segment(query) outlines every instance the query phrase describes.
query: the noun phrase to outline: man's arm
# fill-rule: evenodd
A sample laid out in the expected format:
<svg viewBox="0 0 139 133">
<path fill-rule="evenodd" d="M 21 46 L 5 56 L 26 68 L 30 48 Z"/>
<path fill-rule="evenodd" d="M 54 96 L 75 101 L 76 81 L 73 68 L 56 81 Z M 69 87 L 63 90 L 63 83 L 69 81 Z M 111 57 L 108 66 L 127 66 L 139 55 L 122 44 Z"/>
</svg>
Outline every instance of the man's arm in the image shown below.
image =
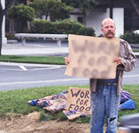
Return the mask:
<svg viewBox="0 0 139 133">
<path fill-rule="evenodd" d="M 136 62 L 136 57 L 133 52 L 130 45 L 126 42 L 127 41 L 122 40 L 122 43 L 125 43 L 121 45 L 124 45 L 125 49 L 125 53 L 116 59 L 115 59 L 117 63 L 118 66 L 119 64 L 118 68 L 121 70 L 122 68 L 122 70 L 127 72 L 132 70 L 135 66 Z"/>
</svg>

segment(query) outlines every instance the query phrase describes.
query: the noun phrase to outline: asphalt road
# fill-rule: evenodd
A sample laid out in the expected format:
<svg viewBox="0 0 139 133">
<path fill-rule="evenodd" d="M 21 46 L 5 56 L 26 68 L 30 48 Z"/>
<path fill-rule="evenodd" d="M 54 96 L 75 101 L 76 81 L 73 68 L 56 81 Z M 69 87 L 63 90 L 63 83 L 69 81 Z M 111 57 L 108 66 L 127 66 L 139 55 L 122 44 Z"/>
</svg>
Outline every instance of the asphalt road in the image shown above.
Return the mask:
<svg viewBox="0 0 139 133">
<path fill-rule="evenodd" d="M 33 87 L 49 86 L 70 85 L 87 85 L 89 84 L 89 80 L 84 78 L 76 78 L 64 75 L 65 70 L 65 66 L 61 65 L 43 65 L 31 64 L 13 63 L 0 63 L 0 71 L 1 75 L 0 82 L 0 91 L 4 91 L 17 89 L 21 89 Z M 139 58 L 135 69 L 130 72 L 125 72 L 123 82 L 123 84 L 139 84 Z"/>
</svg>

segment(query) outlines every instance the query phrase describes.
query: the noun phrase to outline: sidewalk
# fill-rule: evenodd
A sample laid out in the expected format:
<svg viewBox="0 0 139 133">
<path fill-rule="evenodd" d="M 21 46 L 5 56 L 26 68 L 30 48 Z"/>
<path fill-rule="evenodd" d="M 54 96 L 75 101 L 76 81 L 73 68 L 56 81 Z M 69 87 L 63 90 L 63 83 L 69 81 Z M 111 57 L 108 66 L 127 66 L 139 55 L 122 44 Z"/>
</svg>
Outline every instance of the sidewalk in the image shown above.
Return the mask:
<svg viewBox="0 0 139 133">
<path fill-rule="evenodd" d="M 43 43 L 43 45 L 39 43 L 34 44 L 32 43 L 28 43 L 25 45 L 24 46 L 20 43 L 16 43 L 12 44 L 4 44 L 2 47 L 2 55 L 30 55 L 34 56 L 32 55 L 42 56 L 46 55 L 47 56 L 51 56 L 58 55 L 56 56 L 67 55 L 69 51 L 69 50 L 67 46 L 58 47 L 57 44 L 53 45 L 47 45 L 49 44 L 44 45 Z"/>
<path fill-rule="evenodd" d="M 67 55 L 69 51 L 68 45 L 61 44 L 63 45 L 60 47 L 57 46 L 57 44 L 49 44 L 33 43 L 28 43 L 25 45 L 24 46 L 20 43 L 14 43 L 12 44 L 4 44 L 2 47 L 2 55 L 28 55 L 32 56 L 30 55 L 35 56 L 67 56 Z M 135 54 L 139 59 L 139 52 L 135 52 Z"/>
</svg>

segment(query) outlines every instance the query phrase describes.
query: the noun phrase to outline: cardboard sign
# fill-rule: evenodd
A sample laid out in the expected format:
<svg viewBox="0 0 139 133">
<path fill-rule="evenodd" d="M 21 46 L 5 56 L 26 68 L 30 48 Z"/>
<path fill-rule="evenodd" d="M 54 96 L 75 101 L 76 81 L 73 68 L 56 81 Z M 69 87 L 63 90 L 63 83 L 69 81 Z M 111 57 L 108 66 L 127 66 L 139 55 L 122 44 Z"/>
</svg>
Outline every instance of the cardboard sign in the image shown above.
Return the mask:
<svg viewBox="0 0 139 133">
<path fill-rule="evenodd" d="M 114 58 L 118 56 L 119 52 L 120 43 L 120 39 L 119 38 L 115 38 L 111 39 L 99 37 L 93 37 L 87 36 L 73 35 L 70 34 L 68 37 L 69 44 L 68 42 L 69 48 L 69 56 L 70 62 L 66 68 L 66 70 L 65 75 L 79 77 L 103 79 L 111 79 L 115 78 L 116 74 L 116 70 L 117 64 L 113 62 Z"/>
<path fill-rule="evenodd" d="M 65 109 L 67 110 L 74 111 L 72 110 L 83 112 L 87 112 L 91 113 L 90 100 L 90 90 L 88 89 L 78 88 L 74 87 L 70 87 L 68 91 L 68 95 Z"/>
</svg>

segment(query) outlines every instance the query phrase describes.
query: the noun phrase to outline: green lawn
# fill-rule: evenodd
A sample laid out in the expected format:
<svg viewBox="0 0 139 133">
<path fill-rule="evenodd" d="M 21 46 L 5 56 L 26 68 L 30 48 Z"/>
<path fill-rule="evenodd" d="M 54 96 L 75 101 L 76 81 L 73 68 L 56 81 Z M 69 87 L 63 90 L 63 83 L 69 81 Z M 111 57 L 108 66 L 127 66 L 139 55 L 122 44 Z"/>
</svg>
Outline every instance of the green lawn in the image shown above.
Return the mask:
<svg viewBox="0 0 139 133">
<path fill-rule="evenodd" d="M 127 90 L 131 95 L 131 100 L 132 98 L 135 102 L 136 109 L 134 110 L 130 110 L 122 111 L 124 110 L 119 111 L 119 117 L 123 115 L 126 115 L 134 113 L 138 113 L 139 111 L 139 92 L 138 94 L 139 89 L 139 85 L 124 85 L 124 90 Z"/>
<path fill-rule="evenodd" d="M 139 49 L 133 49 L 133 52 L 139 52 Z"/>
<path fill-rule="evenodd" d="M 7 113 L 19 114 L 23 114 L 24 115 L 34 111 L 38 111 L 41 112 L 41 116 L 40 119 L 43 120 L 51 120 L 56 119 L 61 120 L 65 120 L 67 119 L 65 115 L 61 112 L 56 113 L 50 112 L 46 112 L 42 109 L 35 106 L 30 106 L 27 102 L 27 101 L 35 99 L 44 97 L 49 95 L 58 94 L 59 92 L 68 90 L 69 86 L 55 86 L 51 87 L 44 87 L 32 88 L 15 90 L 7 91 L 0 92 L 0 117 L 5 117 Z M 124 90 L 125 90 L 131 93 L 132 98 L 135 102 L 136 106 L 136 109 L 134 110 L 129 110 L 119 111 L 119 116 L 121 116 L 134 113 L 138 113 L 139 107 L 139 95 L 138 91 L 139 89 L 139 85 L 124 85 Z M 89 118 L 85 117 L 80 118 L 76 119 L 77 122 L 89 122 Z M 88 88 L 88 86 L 87 86 L 79 86 L 77 87 Z"/>
<path fill-rule="evenodd" d="M 61 65 L 65 65 L 63 57 L 51 56 L 24 56 L 10 55 L 4 55 L 0 56 L 0 62 L 14 62 L 25 63 L 29 63 L 44 64 L 54 64 Z"/>
<path fill-rule="evenodd" d="M 47 64 L 55 64 L 64 65 L 64 61 L 63 57 L 59 57 L 47 56 L 23 56 L 9 55 L 4 55 L 0 56 L 0 61 L 3 62 L 12 62 L 27 63 L 32 63 Z"/>
</svg>

